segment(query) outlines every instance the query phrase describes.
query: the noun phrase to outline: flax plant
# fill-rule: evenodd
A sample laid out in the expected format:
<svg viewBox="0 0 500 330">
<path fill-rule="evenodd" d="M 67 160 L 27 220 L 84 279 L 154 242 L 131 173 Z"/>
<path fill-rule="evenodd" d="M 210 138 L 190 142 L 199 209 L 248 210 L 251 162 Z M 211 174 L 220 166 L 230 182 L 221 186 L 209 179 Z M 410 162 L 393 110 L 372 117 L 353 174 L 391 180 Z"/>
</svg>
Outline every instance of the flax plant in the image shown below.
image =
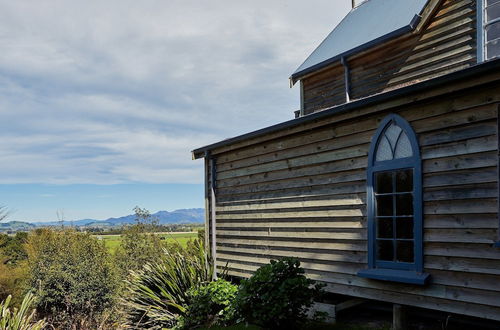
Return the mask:
<svg viewBox="0 0 500 330">
<path fill-rule="evenodd" d="M 19 309 L 15 308 L 11 310 L 9 306 L 12 296 L 8 296 L 4 302 L 0 302 L 0 330 L 41 330 L 47 325 L 44 319 L 35 322 L 36 309 L 30 309 L 34 302 L 35 298 L 33 294 L 29 291 L 25 296 Z"/>
<path fill-rule="evenodd" d="M 186 307 L 189 303 L 189 289 L 213 280 L 213 263 L 207 259 L 203 245 L 199 239 L 189 244 L 187 249 L 164 249 L 163 253 L 158 262 L 146 264 L 140 271 L 131 271 L 131 276 L 126 280 L 127 294 L 123 302 L 128 319 L 126 326 L 134 328 L 146 328 L 159 329 L 174 326 L 179 316 L 184 315 L 186 311 Z"/>
</svg>

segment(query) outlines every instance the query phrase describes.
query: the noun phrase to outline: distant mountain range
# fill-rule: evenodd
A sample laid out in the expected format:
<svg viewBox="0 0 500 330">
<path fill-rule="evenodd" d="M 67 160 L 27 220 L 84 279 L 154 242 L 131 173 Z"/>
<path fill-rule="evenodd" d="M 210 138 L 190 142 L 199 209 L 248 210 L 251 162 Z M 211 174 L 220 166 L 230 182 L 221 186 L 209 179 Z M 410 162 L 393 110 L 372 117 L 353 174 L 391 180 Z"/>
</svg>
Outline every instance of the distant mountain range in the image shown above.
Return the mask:
<svg viewBox="0 0 500 330">
<path fill-rule="evenodd" d="M 181 209 L 170 212 L 166 211 L 160 211 L 152 214 L 152 217 L 156 218 L 161 225 L 203 223 L 205 220 L 205 210 L 202 208 L 195 208 L 193 209 Z M 116 218 L 111 218 L 104 220 L 86 219 L 71 221 L 66 221 L 63 223 L 67 226 L 84 227 L 92 228 L 99 227 L 111 227 L 132 224 L 136 223 L 136 218 L 134 214 Z M 61 222 L 57 221 L 45 222 L 33 222 L 11 221 L 10 222 L 0 223 L 0 231 L 14 230 L 12 231 L 30 230 L 39 227 L 56 226 L 60 226 Z"/>
</svg>

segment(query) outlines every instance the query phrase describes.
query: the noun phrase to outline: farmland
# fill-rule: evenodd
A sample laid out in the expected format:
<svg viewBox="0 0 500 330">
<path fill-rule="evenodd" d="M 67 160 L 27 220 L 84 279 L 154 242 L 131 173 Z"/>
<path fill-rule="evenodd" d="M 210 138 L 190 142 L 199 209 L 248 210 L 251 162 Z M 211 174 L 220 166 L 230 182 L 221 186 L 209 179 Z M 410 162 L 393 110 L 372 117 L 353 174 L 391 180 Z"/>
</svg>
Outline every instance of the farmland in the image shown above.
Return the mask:
<svg viewBox="0 0 500 330">
<path fill-rule="evenodd" d="M 172 233 L 157 233 L 159 236 L 164 238 L 166 242 L 177 242 L 184 247 L 190 239 L 193 239 L 197 237 L 197 232 L 174 232 Z M 95 237 L 104 241 L 106 246 L 111 253 L 114 253 L 119 246 L 122 240 L 122 235 L 95 235 Z"/>
</svg>

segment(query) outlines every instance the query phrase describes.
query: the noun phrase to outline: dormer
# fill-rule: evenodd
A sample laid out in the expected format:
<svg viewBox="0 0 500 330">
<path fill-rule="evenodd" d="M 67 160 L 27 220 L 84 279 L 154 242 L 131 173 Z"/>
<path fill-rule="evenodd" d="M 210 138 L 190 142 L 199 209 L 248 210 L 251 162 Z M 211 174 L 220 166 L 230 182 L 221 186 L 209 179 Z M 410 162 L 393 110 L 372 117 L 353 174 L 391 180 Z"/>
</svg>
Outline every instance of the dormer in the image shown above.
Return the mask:
<svg viewBox="0 0 500 330">
<path fill-rule="evenodd" d="M 338 105 L 420 82 L 466 68 L 500 55 L 500 0 L 367 0 L 354 7 L 346 16 L 290 77 L 292 84 L 299 82 L 301 91 L 301 102 L 300 117 L 327 109 Z"/>
</svg>

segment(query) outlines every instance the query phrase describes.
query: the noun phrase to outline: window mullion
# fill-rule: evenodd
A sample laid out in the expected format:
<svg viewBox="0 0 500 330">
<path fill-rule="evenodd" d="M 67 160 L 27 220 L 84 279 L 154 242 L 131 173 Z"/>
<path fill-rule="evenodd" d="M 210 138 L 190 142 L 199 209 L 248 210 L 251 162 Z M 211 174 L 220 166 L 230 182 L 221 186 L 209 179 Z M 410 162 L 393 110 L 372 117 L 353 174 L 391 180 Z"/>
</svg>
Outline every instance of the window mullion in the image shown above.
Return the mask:
<svg viewBox="0 0 500 330">
<path fill-rule="evenodd" d="M 498 22 L 500 22 L 500 17 L 498 17 L 489 21 L 485 21 L 483 25 L 483 29 L 484 29 L 489 26 Z"/>
</svg>

